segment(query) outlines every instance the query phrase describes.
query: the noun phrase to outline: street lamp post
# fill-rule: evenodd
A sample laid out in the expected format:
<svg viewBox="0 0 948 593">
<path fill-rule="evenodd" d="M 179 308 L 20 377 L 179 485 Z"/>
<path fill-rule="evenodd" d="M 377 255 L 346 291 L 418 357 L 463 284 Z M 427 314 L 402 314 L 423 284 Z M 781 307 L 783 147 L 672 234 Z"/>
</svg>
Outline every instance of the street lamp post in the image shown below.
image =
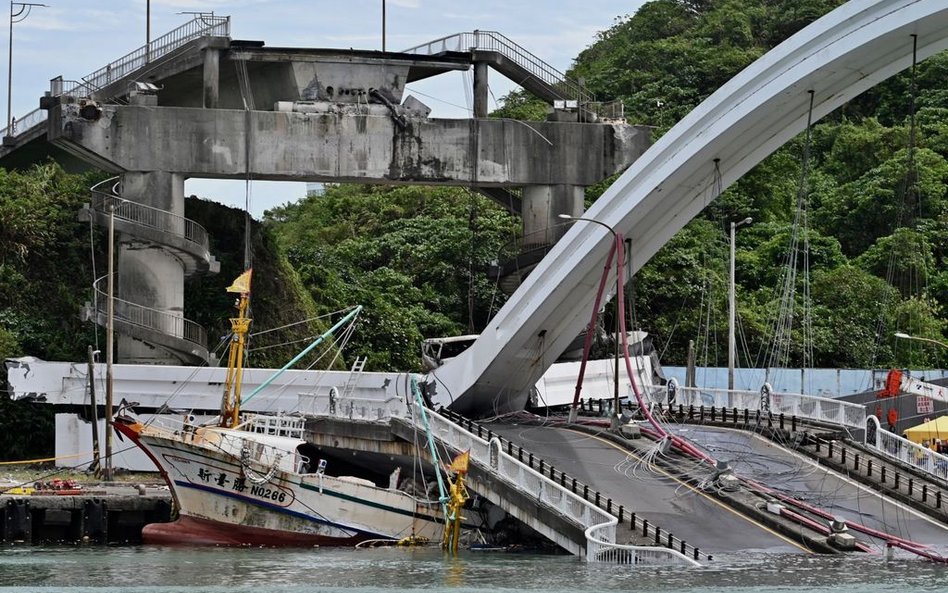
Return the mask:
<svg viewBox="0 0 948 593">
<path fill-rule="evenodd" d="M 907 334 L 903 332 L 895 332 L 894 335 L 896 338 L 913 340 L 927 342 L 935 344 L 947 349 L 948 349 L 948 344 L 934 339 L 922 337 L 914 336 Z"/>
<path fill-rule="evenodd" d="M 753 220 L 750 216 L 739 222 L 730 222 L 729 270 L 729 317 L 728 340 L 728 390 L 733 390 L 735 382 L 734 378 L 735 374 L 736 344 L 735 328 L 736 310 L 735 281 L 735 232 L 738 227 L 750 224 Z"/>
<path fill-rule="evenodd" d="M 112 452 L 113 438 L 113 381 L 114 299 L 114 225 L 116 204 L 110 202 L 109 207 L 108 258 L 107 303 L 106 380 L 105 415 L 106 420 L 105 429 L 105 460 L 103 477 L 107 481 L 111 481 L 113 477 Z"/>
<path fill-rule="evenodd" d="M 946 349 L 948 349 L 948 344 L 934 339 L 910 335 L 903 332 L 895 332 L 894 335 L 897 338 L 925 342 L 934 344 Z"/>
<path fill-rule="evenodd" d="M 16 2 L 10 1 L 9 35 L 8 62 L 8 98 L 7 121 L 7 131 L 6 133 L 9 137 L 14 135 L 13 127 L 12 108 L 12 59 L 13 37 L 13 24 L 24 21 L 29 15 L 33 7 L 48 7 L 44 4 L 24 2 Z"/>
<path fill-rule="evenodd" d="M 616 283 L 616 295 L 615 332 L 615 366 L 614 389 L 614 411 L 615 415 L 612 421 L 617 422 L 617 418 L 620 414 L 619 399 L 619 388 L 620 332 L 620 317 L 618 308 L 624 304 L 618 302 L 619 290 L 619 267 L 621 264 L 618 258 L 616 264 L 617 268 Z M 614 243 L 618 243 L 618 236 L 615 230 L 609 225 L 603 222 L 590 218 L 576 217 L 566 214 L 559 214 L 558 217 L 565 220 L 582 221 L 597 224 L 607 229 L 613 235 Z"/>
<path fill-rule="evenodd" d="M 123 199 L 115 199 L 109 201 L 108 208 L 109 217 L 108 234 L 108 260 L 106 339 L 106 368 L 105 423 L 105 459 L 103 477 L 106 481 L 112 481 L 114 474 L 112 459 L 113 439 L 113 413 L 114 393 L 113 389 L 114 337 L 114 315 L 115 235 L 115 218 L 116 210 L 129 202 Z"/>
</svg>

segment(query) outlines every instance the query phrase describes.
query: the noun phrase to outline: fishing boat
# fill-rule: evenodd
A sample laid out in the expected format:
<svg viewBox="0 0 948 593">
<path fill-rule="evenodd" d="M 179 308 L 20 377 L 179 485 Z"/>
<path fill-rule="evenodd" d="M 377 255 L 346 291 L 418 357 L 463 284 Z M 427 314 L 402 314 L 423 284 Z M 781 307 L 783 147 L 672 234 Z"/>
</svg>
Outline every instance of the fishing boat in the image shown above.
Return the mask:
<svg viewBox="0 0 948 593">
<path fill-rule="evenodd" d="M 440 540 L 444 527 L 442 506 L 438 500 L 424 500 L 397 488 L 397 472 L 386 488 L 360 477 L 331 475 L 326 462 L 305 456 L 304 417 L 295 415 L 240 415 L 243 352 L 250 321 L 247 315 L 252 271 L 248 270 L 226 290 L 240 294 L 237 317 L 231 319 L 232 330 L 225 386 L 218 423 L 200 426 L 186 420 L 177 427 L 143 422 L 126 413 L 116 418 L 115 428 L 142 449 L 158 469 L 171 491 L 179 517 L 173 522 L 147 525 L 142 532 L 144 543 L 159 544 L 299 546 L 323 545 L 350 546 L 369 540 Z M 307 351 L 355 316 L 358 307 L 310 346 Z"/>
</svg>

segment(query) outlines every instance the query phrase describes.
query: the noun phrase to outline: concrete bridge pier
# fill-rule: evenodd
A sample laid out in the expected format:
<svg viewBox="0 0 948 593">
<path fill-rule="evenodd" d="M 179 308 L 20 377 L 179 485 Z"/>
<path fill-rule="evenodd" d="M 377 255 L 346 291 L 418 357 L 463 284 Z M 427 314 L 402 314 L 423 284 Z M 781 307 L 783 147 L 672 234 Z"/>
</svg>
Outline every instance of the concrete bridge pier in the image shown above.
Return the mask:
<svg viewBox="0 0 948 593">
<path fill-rule="evenodd" d="M 221 50 L 214 47 L 208 47 L 203 50 L 204 54 L 202 76 L 203 74 L 203 107 L 215 109 L 218 108 L 220 88 L 220 58 Z"/>
<path fill-rule="evenodd" d="M 133 303 L 148 303 L 148 308 L 166 313 L 152 315 L 148 324 L 170 336 L 182 339 L 182 325 L 174 320 L 183 320 L 184 304 L 184 268 L 181 260 L 159 244 L 139 239 L 120 232 L 117 236 L 116 277 L 116 298 Z M 176 217 L 162 217 L 174 225 L 184 226 L 184 177 L 178 174 L 157 171 L 153 172 L 127 172 L 122 175 L 119 194 L 126 200 L 158 210 L 142 209 L 146 214 L 153 212 L 156 217 L 161 210 L 173 213 Z M 121 333 L 117 337 L 116 359 L 121 363 L 178 365 L 187 363 L 172 350 L 152 341 L 147 343 L 138 337 Z M 148 316 L 147 308 L 136 309 L 141 315 Z M 131 310 L 125 313 L 134 318 L 135 314 Z M 185 229 L 170 229 L 183 234 Z"/>
<path fill-rule="evenodd" d="M 473 73 L 473 96 L 474 118 L 484 118 L 488 117 L 488 93 L 489 89 L 488 80 L 488 64 L 482 61 L 474 62 Z"/>
<path fill-rule="evenodd" d="M 522 205 L 523 241 L 525 247 L 535 245 L 552 245 L 565 233 L 568 227 L 563 220 L 558 218 L 558 214 L 568 214 L 572 216 L 581 216 L 584 211 L 584 187 L 577 185 L 529 185 L 524 187 Z"/>
</svg>

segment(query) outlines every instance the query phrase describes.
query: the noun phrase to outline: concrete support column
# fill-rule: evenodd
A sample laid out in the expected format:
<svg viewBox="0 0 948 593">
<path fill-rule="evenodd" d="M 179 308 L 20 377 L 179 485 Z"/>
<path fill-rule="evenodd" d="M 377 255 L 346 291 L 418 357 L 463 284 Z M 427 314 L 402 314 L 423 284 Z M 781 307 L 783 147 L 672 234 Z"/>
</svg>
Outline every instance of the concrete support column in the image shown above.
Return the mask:
<svg viewBox="0 0 948 593">
<path fill-rule="evenodd" d="M 486 62 L 475 62 L 474 67 L 473 93 L 474 99 L 474 118 L 486 118 L 488 114 L 488 66 Z"/>
<path fill-rule="evenodd" d="M 583 186 L 567 185 L 539 185 L 524 187 L 522 207 L 522 214 L 524 243 L 538 245 L 555 243 L 566 231 L 568 227 L 563 220 L 558 218 L 558 214 L 568 214 L 572 216 L 581 216 L 584 210 L 584 190 Z"/>
<path fill-rule="evenodd" d="M 204 108 L 217 108 L 219 100 L 219 70 L 220 50 L 211 48 L 204 49 L 203 74 L 203 104 Z"/>
<path fill-rule="evenodd" d="M 159 245 L 122 233 L 117 236 L 116 285 L 116 298 L 133 304 L 128 306 L 119 301 L 116 305 L 116 318 L 120 315 L 120 307 L 125 307 L 124 314 L 133 319 L 140 319 L 147 325 L 154 325 L 166 334 L 181 337 L 184 305 L 184 270 L 182 262 L 168 250 Z M 180 175 L 163 172 L 144 173 L 130 172 L 122 175 L 120 195 L 127 200 L 156 209 L 129 207 L 128 214 L 137 217 L 152 217 L 152 224 L 160 228 L 183 229 L 184 191 L 184 178 Z M 139 339 L 117 331 L 117 361 L 134 364 L 180 364 L 184 361 L 172 351 L 158 345 L 146 343 Z M 165 211 L 178 216 L 163 215 L 160 211 Z"/>
</svg>

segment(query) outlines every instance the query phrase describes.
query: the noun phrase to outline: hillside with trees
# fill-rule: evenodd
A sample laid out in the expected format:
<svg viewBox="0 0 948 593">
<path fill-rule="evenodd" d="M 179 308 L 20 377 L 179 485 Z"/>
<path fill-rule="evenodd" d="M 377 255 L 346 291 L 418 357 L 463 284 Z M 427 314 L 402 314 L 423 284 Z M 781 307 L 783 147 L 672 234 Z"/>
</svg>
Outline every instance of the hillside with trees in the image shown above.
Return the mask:
<svg viewBox="0 0 948 593">
<path fill-rule="evenodd" d="M 772 365 L 829 367 L 944 366 L 948 352 L 893 339 L 896 331 L 945 341 L 948 269 L 945 264 L 948 217 L 945 182 L 948 177 L 948 87 L 948 55 L 941 53 L 871 90 L 814 126 L 809 147 L 803 134 L 771 156 L 719 197 L 682 231 L 636 277 L 634 310 L 640 326 L 654 334 L 667 363 L 682 364 L 688 340 L 695 340 L 700 364 L 726 364 L 726 305 L 728 232 L 730 222 L 753 216 L 755 223 L 738 231 L 737 277 L 744 366 Z M 644 5 L 632 18 L 619 20 L 576 59 L 571 75 L 583 78 L 598 96 L 623 98 L 630 122 L 653 125 L 660 136 L 719 86 L 785 38 L 842 2 L 835 0 L 657 0 Z M 792 331 L 774 343 L 774 313 L 782 308 L 793 316 Z M 796 261 L 796 273 L 788 287 L 787 263 Z M 804 266 L 803 247 L 808 257 L 809 281 Z M 810 167 L 803 174 L 804 154 Z"/>
</svg>

